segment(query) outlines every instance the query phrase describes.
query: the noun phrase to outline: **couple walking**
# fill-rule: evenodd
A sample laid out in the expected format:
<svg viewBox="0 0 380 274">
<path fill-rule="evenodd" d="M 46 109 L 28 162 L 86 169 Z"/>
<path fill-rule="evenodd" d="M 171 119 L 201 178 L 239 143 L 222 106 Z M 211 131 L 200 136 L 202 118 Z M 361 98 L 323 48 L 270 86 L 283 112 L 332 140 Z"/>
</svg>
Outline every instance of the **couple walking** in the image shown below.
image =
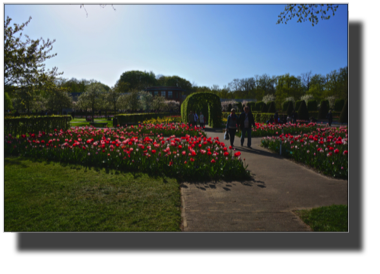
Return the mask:
<svg viewBox="0 0 380 274">
<path fill-rule="evenodd" d="M 248 106 L 245 106 L 243 112 L 241 113 L 239 117 L 235 114 L 235 109 L 231 109 L 231 113 L 228 117 L 227 120 L 226 131 L 228 130 L 230 137 L 230 144 L 233 148 L 234 144 L 234 140 L 236 132 L 240 127 L 241 131 L 241 146 L 245 145 L 244 144 L 244 140 L 246 132 L 247 133 L 248 143 L 248 148 L 251 148 L 251 130 L 252 126 L 255 127 L 255 122 L 252 114 L 250 111 Z"/>
</svg>

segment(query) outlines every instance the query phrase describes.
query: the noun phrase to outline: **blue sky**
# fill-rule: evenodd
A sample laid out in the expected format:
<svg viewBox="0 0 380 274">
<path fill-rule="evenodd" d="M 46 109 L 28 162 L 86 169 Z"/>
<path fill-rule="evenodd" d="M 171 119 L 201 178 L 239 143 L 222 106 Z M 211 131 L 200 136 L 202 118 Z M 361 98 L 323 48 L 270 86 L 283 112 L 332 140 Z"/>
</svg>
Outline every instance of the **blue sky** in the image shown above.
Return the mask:
<svg viewBox="0 0 380 274">
<path fill-rule="evenodd" d="M 329 20 L 321 20 L 313 28 L 309 22 L 299 23 L 294 19 L 287 24 L 276 24 L 278 15 L 284 10 L 285 5 L 146 5 L 114 5 L 115 12 L 110 5 L 102 8 L 98 5 L 85 5 L 89 17 L 79 5 L 5 5 L 5 17 L 11 17 L 13 23 L 21 24 L 32 17 L 30 24 L 26 27 L 24 33 L 35 39 L 40 37 L 56 41 L 52 52 L 59 54 L 46 62 L 48 69 L 56 65 L 64 78 L 95 79 L 110 86 L 114 85 L 122 73 L 129 70 L 152 71 L 156 74 L 177 75 L 199 85 L 206 86 L 218 85 L 222 87 L 236 78 L 245 78 L 266 73 L 271 76 L 289 73 L 296 76 L 309 71 L 324 75 L 347 65 L 347 5 L 340 5 L 335 15 Z"/>
</svg>

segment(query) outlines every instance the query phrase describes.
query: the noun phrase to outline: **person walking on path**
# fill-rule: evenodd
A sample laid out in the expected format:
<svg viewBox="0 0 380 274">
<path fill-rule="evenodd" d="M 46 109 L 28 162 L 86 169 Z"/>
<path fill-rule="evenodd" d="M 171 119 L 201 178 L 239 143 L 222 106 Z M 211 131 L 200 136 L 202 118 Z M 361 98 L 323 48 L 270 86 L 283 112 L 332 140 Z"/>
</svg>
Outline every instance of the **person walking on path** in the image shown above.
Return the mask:
<svg viewBox="0 0 380 274">
<path fill-rule="evenodd" d="M 329 126 L 331 127 L 332 122 L 333 118 L 333 116 L 331 111 L 330 109 L 327 115 L 328 121 Z"/>
<path fill-rule="evenodd" d="M 244 109 L 244 112 L 240 115 L 239 120 L 239 126 L 241 130 L 241 146 L 245 145 L 244 144 L 244 140 L 246 132 L 247 133 L 248 143 L 248 148 L 251 148 L 251 130 L 252 126 L 255 127 L 255 123 L 253 115 L 250 111 L 249 107 L 246 106 Z"/>
<path fill-rule="evenodd" d="M 198 116 L 196 112 L 194 114 L 194 126 L 196 126 L 198 121 Z"/>
<path fill-rule="evenodd" d="M 200 112 L 199 121 L 201 127 L 204 128 L 205 124 L 204 115 L 203 116 L 202 112 Z"/>
<path fill-rule="evenodd" d="M 274 118 L 274 123 L 277 124 L 278 124 L 279 121 L 278 120 L 279 116 L 278 118 L 278 113 L 279 112 L 275 111 Z"/>
<path fill-rule="evenodd" d="M 226 131 L 228 131 L 230 136 L 230 144 L 233 148 L 234 144 L 234 139 L 238 125 L 238 117 L 235 113 L 235 109 L 233 107 L 231 110 L 231 114 L 228 116 L 227 121 L 226 127 Z"/>
<path fill-rule="evenodd" d="M 194 115 L 192 111 L 190 111 L 190 114 L 188 116 L 188 123 L 189 127 L 194 126 Z"/>
</svg>

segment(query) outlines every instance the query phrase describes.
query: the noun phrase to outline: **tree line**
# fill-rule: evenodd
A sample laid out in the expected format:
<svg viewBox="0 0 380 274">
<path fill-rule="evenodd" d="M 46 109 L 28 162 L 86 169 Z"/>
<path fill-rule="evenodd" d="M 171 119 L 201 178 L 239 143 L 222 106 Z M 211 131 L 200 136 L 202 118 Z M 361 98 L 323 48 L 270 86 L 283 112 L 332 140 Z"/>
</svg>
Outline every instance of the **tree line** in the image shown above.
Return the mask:
<svg viewBox="0 0 380 274">
<path fill-rule="evenodd" d="M 223 99 L 244 99 L 260 101 L 269 97 L 276 103 L 276 107 L 280 108 L 285 101 L 292 100 L 299 100 L 306 95 L 310 96 L 318 101 L 333 97 L 335 99 L 348 99 L 348 67 L 341 68 L 324 75 L 307 72 L 297 76 L 286 74 L 278 76 L 270 76 L 266 74 L 253 76 L 248 78 L 234 79 L 222 88 L 216 85 L 210 87 L 197 85 L 184 78 L 175 75 L 171 76 L 157 75 L 153 72 L 133 70 L 122 73 L 114 86 L 110 87 L 95 80 L 75 79 L 77 78 L 67 79 L 60 77 L 64 72 L 59 72 L 56 67 L 46 71 L 44 61 L 57 55 L 51 53 L 54 41 L 40 39 L 32 40 L 26 34 L 23 40 L 22 31 L 29 23 L 31 19 L 20 25 L 15 24 L 11 25 L 11 20 L 8 16 L 4 25 L 4 73 L 5 109 L 16 109 L 28 112 L 48 109 L 59 109 L 72 107 L 73 99 L 70 95 L 74 93 L 85 93 L 95 88 L 101 91 L 105 98 L 117 97 L 114 101 L 120 100 L 118 104 L 121 109 L 130 109 L 134 110 L 140 108 L 147 109 L 152 107 L 147 100 L 147 95 L 141 92 L 150 86 L 173 86 L 182 88 L 184 96 L 196 92 L 211 92 Z M 82 104 L 75 101 L 74 106 Z M 113 108 L 116 109 L 116 103 L 113 103 Z M 140 101 L 133 100 L 137 96 Z M 128 100 L 135 103 L 127 104 Z M 113 101 L 106 99 L 107 103 Z"/>
</svg>

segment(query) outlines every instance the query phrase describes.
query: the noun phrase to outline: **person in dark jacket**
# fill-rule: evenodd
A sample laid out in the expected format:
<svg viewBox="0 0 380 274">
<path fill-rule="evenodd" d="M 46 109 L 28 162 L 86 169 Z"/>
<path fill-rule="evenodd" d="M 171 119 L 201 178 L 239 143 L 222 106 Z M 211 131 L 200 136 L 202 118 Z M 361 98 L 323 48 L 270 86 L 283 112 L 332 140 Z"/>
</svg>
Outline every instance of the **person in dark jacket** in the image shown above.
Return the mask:
<svg viewBox="0 0 380 274">
<path fill-rule="evenodd" d="M 331 127 L 332 122 L 333 118 L 333 116 L 331 111 L 330 109 L 327 115 L 328 121 L 329 126 Z"/>
<path fill-rule="evenodd" d="M 274 123 L 277 124 L 279 122 L 278 119 L 279 118 L 278 113 L 279 112 L 275 111 L 274 118 Z"/>
<path fill-rule="evenodd" d="M 241 146 L 245 145 L 244 144 L 244 140 L 246 132 L 247 133 L 248 143 L 248 148 L 251 148 L 251 132 L 252 126 L 255 127 L 255 123 L 253 115 L 250 111 L 249 107 L 247 105 L 244 109 L 244 112 L 240 115 L 239 120 L 239 126 L 241 130 Z"/>
<path fill-rule="evenodd" d="M 231 110 L 231 114 L 228 116 L 227 121 L 226 127 L 226 131 L 228 131 L 230 136 L 230 144 L 233 148 L 234 144 L 234 139 L 236 132 L 236 131 L 238 128 L 238 117 L 235 113 L 235 109 L 233 107 Z"/>
</svg>

